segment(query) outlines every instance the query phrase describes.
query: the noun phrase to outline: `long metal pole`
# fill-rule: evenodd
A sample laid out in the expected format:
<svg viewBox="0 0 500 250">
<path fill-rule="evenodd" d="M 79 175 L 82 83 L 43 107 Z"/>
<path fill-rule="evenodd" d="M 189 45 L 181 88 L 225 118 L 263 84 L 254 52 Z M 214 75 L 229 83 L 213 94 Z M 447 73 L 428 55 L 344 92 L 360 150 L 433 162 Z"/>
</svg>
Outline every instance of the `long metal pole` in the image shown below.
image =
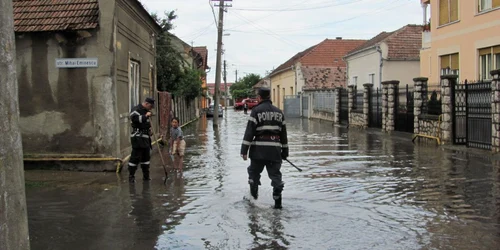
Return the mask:
<svg viewBox="0 0 500 250">
<path fill-rule="evenodd" d="M 222 45 L 223 29 L 224 7 L 224 0 L 220 0 L 219 3 L 219 10 L 218 33 L 217 47 L 216 68 L 216 72 L 214 96 L 214 107 L 213 126 L 217 127 L 219 123 L 219 118 L 218 120 L 219 115 L 219 111 L 218 107 L 219 103 L 219 94 L 221 79 L 221 67 Z"/>
<path fill-rule="evenodd" d="M 13 9 L 12 0 L 0 0 L 0 94 L 0 116 L 2 120 L 0 124 L 0 131 L 3 135 L 0 144 L 0 249 L 17 249 L 21 250 L 30 249 L 27 213 L 25 190 L 25 185 L 23 155 L 21 135 L 19 124 L 19 112 L 18 87 L 16 73 L 16 53 L 14 32 Z"/>
<path fill-rule="evenodd" d="M 227 84 L 227 73 L 226 64 L 226 60 L 224 60 L 224 79 L 223 77 L 224 83 L 224 87 L 225 91 L 224 98 L 225 109 L 227 110 L 228 102 L 227 96 L 228 97 L 227 91 L 228 93 Z"/>
</svg>

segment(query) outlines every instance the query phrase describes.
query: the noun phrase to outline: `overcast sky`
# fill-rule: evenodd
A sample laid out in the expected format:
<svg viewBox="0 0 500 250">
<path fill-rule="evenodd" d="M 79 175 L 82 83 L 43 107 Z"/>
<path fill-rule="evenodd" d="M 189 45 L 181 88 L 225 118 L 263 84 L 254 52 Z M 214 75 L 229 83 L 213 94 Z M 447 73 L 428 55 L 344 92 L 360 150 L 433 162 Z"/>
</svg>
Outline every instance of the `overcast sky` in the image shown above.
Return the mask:
<svg viewBox="0 0 500 250">
<path fill-rule="evenodd" d="M 235 70 L 238 70 L 238 79 L 249 73 L 255 73 L 264 76 L 266 72 L 275 68 L 297 53 L 328 38 L 342 37 L 346 39 L 369 39 L 383 31 L 393 31 L 407 24 L 422 24 L 423 18 L 420 0 L 266 0 L 233 0 L 225 3 L 232 5 L 224 15 L 224 33 L 223 42 L 225 51 L 223 57 L 227 62 L 228 75 L 227 82 L 235 82 Z M 218 17 L 218 7 L 210 7 L 219 3 L 207 0 L 140 0 L 150 12 L 155 12 L 162 16 L 165 11 L 175 10 L 178 16 L 174 23 L 175 27 L 173 33 L 187 43 L 196 46 L 208 46 L 208 63 L 211 68 L 208 78 L 209 83 L 215 82 L 217 31 L 214 15 Z"/>
</svg>

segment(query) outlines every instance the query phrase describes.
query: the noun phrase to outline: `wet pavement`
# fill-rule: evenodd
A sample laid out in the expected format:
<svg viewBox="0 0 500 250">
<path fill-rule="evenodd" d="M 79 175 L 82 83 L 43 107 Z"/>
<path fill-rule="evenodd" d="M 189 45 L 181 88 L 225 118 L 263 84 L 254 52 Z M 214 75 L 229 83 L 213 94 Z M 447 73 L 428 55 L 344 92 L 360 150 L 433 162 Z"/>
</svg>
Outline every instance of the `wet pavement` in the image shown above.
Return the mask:
<svg viewBox="0 0 500 250">
<path fill-rule="evenodd" d="M 184 129 L 187 147 L 183 173 L 172 173 L 163 186 L 163 171 L 158 153 L 153 158 L 152 181 L 143 183 L 139 169 L 135 185 L 128 185 L 126 167 L 121 174 L 44 171 L 26 171 L 27 197 L 31 244 L 32 249 L 467 249 L 498 249 L 500 245 L 500 182 L 499 163 L 489 157 L 487 151 L 473 154 L 436 147 L 433 143 L 414 145 L 406 134 L 388 136 L 376 130 L 362 130 L 355 128 L 332 127 L 331 123 L 296 119 L 287 121 L 289 134 L 290 160 L 305 171 L 299 172 L 287 163 L 283 164 L 282 169 L 285 185 L 282 210 L 272 209 L 272 190 L 269 179 L 264 170 L 259 200 L 249 199 L 246 171 L 249 161 L 244 161 L 238 156 L 247 116 L 229 109 L 220 122 L 220 130 L 214 131 L 211 119 L 204 118 Z"/>
</svg>

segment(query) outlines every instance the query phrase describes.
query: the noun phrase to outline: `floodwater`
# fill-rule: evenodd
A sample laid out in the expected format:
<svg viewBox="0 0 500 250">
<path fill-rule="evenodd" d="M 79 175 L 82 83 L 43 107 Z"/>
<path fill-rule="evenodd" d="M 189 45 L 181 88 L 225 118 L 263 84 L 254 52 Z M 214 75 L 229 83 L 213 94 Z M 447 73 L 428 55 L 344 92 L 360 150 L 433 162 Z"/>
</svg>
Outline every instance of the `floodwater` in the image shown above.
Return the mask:
<svg viewBox="0 0 500 250">
<path fill-rule="evenodd" d="M 500 199 L 499 163 L 489 157 L 488 152 L 470 153 L 441 148 L 432 144 L 412 144 L 408 134 L 385 135 L 378 130 L 334 127 L 328 122 L 288 119 L 290 154 L 289 160 L 304 171 L 300 172 L 287 163 L 283 163 L 282 169 L 285 185 L 282 210 L 272 209 L 272 188 L 264 169 L 258 200 L 249 199 L 246 169 L 250 161 L 243 161 L 239 156 L 240 146 L 248 115 L 228 109 L 220 122 L 218 131 L 213 129 L 211 118 L 204 118 L 184 129 L 188 146 L 183 173 L 171 173 L 163 186 L 163 171 L 158 153 L 153 156 L 152 182 L 142 182 L 140 169 L 137 174 L 138 181 L 133 185 L 128 185 L 126 167 L 121 174 L 42 171 L 26 171 L 27 197 L 31 243 L 32 249 L 500 249 Z"/>
</svg>

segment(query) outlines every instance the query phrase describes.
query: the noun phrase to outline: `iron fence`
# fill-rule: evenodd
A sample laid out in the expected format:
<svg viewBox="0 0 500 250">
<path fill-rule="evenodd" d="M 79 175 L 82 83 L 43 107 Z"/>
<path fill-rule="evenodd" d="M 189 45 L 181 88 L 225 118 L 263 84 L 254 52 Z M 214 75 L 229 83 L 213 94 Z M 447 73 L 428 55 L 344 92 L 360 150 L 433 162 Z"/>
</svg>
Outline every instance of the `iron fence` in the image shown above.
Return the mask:
<svg viewBox="0 0 500 250">
<path fill-rule="evenodd" d="M 313 93 L 313 110 L 321 111 L 334 112 L 335 108 L 335 92 L 333 91 L 323 91 L 319 92 L 319 91 Z"/>
<path fill-rule="evenodd" d="M 359 90 L 356 88 L 358 87 L 354 88 L 353 99 L 353 104 L 352 111 L 355 112 L 363 112 L 364 98 L 364 90 Z"/>
<path fill-rule="evenodd" d="M 413 133 L 414 129 L 414 93 L 413 88 L 407 85 L 402 88 L 398 88 L 398 95 L 396 99 L 396 103 L 395 118 L 396 116 L 395 124 L 395 128 L 397 131 L 408 132 Z"/>
<path fill-rule="evenodd" d="M 369 98 L 369 107 L 370 105 L 369 112 L 369 126 L 371 127 L 382 128 L 382 90 L 378 88 L 374 89 L 372 89 Z"/>
<path fill-rule="evenodd" d="M 441 88 L 440 84 L 430 84 L 426 86 L 423 86 L 422 93 L 422 100 L 423 98 L 422 107 L 422 114 L 437 115 L 441 115 L 442 113 L 442 108 L 441 103 L 442 105 L 441 96 Z"/>
</svg>

